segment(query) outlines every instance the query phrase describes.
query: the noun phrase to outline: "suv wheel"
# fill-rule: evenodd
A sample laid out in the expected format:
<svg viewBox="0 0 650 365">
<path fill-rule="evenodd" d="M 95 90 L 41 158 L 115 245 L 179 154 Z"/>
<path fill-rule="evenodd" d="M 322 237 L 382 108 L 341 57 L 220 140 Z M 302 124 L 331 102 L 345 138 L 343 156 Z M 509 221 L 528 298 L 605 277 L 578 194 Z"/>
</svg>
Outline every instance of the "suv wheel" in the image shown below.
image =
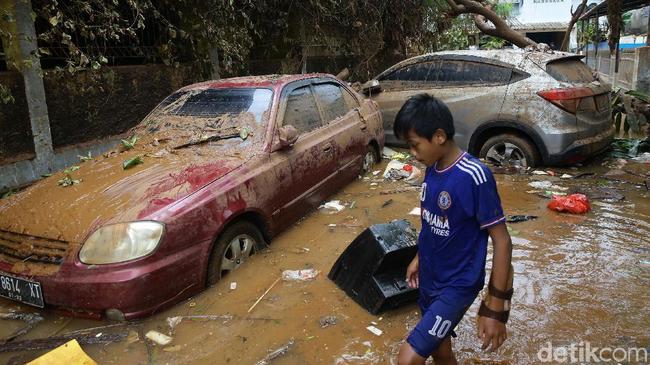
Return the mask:
<svg viewBox="0 0 650 365">
<path fill-rule="evenodd" d="M 480 149 L 479 156 L 489 162 L 496 165 L 506 167 L 511 166 L 534 167 L 540 164 L 540 157 L 534 145 L 528 140 L 517 135 L 509 134 L 501 134 L 492 137 L 487 140 Z"/>
</svg>

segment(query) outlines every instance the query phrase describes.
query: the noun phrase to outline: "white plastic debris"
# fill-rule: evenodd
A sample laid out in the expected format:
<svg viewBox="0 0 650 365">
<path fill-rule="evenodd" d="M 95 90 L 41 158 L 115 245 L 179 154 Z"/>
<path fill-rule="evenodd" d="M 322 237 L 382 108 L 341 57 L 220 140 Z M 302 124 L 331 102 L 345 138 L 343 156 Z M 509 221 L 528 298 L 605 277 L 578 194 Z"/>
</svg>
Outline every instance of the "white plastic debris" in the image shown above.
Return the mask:
<svg viewBox="0 0 650 365">
<path fill-rule="evenodd" d="M 319 209 L 327 209 L 338 212 L 342 211 L 346 207 L 338 200 L 332 200 L 320 206 Z"/>
<path fill-rule="evenodd" d="M 231 282 L 230 285 L 230 290 L 235 290 L 237 287 L 237 282 Z"/>
<path fill-rule="evenodd" d="M 548 189 L 553 185 L 552 182 L 548 181 L 534 181 L 527 184 L 530 186 L 537 189 Z"/>
<path fill-rule="evenodd" d="M 154 342 L 159 345 L 163 346 L 169 344 L 173 339 L 172 337 L 168 336 L 156 331 L 152 330 L 148 332 L 147 332 L 145 336 L 148 339 Z"/>
<path fill-rule="evenodd" d="M 171 331 L 173 331 L 176 326 L 182 322 L 182 317 L 178 316 L 174 316 L 176 317 L 168 317 L 167 319 L 167 323 L 169 326 Z"/>
<path fill-rule="evenodd" d="M 382 176 L 386 179 L 395 181 L 396 180 L 405 179 L 408 181 L 413 180 L 421 176 L 421 171 L 416 167 L 412 165 L 403 163 L 397 160 L 391 160 L 384 171 Z"/>
<path fill-rule="evenodd" d="M 644 153 L 632 159 L 633 160 L 636 162 L 643 163 L 650 163 L 650 153 L 648 152 L 644 152 Z"/>
<path fill-rule="evenodd" d="M 287 281 L 310 281 L 314 279 L 319 275 L 320 271 L 313 269 L 305 269 L 301 270 L 286 270 L 282 272 L 282 280 Z"/>
<path fill-rule="evenodd" d="M 409 215 L 411 215 L 420 216 L 421 214 L 421 208 L 419 207 L 415 207 L 417 208 L 413 208 L 409 213 Z"/>
<path fill-rule="evenodd" d="M 569 174 L 563 174 L 562 176 L 561 174 L 561 179 L 569 179 L 573 178 L 573 176 Z"/>
<path fill-rule="evenodd" d="M 393 158 L 391 157 L 398 153 L 394 150 L 388 147 L 385 147 L 384 146 L 382 155 L 384 158 L 391 159 Z"/>
<path fill-rule="evenodd" d="M 381 170 L 376 170 L 371 173 L 373 174 L 371 175 L 376 176 L 381 173 Z"/>
<path fill-rule="evenodd" d="M 377 336 L 381 336 L 383 333 L 383 331 L 378 328 L 374 326 L 369 326 L 365 328 Z"/>
<path fill-rule="evenodd" d="M 548 173 L 544 171 L 536 170 L 532 171 L 532 174 L 537 175 L 548 175 Z"/>
</svg>

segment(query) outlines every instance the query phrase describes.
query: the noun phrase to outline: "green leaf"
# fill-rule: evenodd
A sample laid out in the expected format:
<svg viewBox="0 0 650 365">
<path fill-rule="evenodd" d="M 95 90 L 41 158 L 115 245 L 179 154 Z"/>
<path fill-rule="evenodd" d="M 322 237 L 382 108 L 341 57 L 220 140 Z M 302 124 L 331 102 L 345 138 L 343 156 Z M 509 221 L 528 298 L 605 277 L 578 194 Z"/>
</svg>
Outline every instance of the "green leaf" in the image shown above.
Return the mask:
<svg viewBox="0 0 650 365">
<path fill-rule="evenodd" d="M 630 90 L 625 93 L 626 94 L 631 95 L 641 100 L 646 103 L 650 103 L 650 94 L 647 94 L 643 92 L 636 90 Z"/>
<path fill-rule="evenodd" d="M 124 139 L 121 140 L 122 146 L 123 146 L 125 150 L 129 150 L 133 148 L 138 140 L 138 137 L 134 135 L 129 139 L 126 140 Z"/>
<path fill-rule="evenodd" d="M 87 155 L 88 156 L 84 156 L 78 155 L 77 157 L 83 162 L 88 161 L 92 159 L 92 155 L 90 150 Z"/>
<path fill-rule="evenodd" d="M 620 132 L 621 123 L 622 117 L 622 113 L 617 113 L 615 117 L 615 128 L 616 134 L 619 134 Z"/>
<path fill-rule="evenodd" d="M 239 135 L 242 140 L 246 140 L 250 133 L 250 129 L 247 127 L 242 127 L 244 128 L 240 129 Z"/>
<path fill-rule="evenodd" d="M 69 168 L 64 170 L 64 174 L 68 175 L 75 171 L 79 170 L 80 167 L 76 165 L 74 165 Z"/>
<path fill-rule="evenodd" d="M 49 18 L 49 22 L 52 26 L 56 27 L 59 22 L 59 18 L 58 15 Z"/>
<path fill-rule="evenodd" d="M 123 168 L 124 170 L 129 169 L 144 162 L 141 156 L 135 156 L 134 158 L 128 159 L 123 162 Z"/>
</svg>

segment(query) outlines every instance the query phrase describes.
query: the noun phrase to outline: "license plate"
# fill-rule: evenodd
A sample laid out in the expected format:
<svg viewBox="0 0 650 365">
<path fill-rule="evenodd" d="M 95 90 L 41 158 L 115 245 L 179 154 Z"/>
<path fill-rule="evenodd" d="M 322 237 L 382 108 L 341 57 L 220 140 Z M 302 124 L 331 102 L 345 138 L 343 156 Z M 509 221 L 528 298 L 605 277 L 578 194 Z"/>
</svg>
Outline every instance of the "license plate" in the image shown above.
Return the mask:
<svg viewBox="0 0 650 365">
<path fill-rule="evenodd" d="M 27 304 L 42 308 L 44 307 L 44 302 L 40 283 L 0 273 L 0 296 Z"/>
</svg>

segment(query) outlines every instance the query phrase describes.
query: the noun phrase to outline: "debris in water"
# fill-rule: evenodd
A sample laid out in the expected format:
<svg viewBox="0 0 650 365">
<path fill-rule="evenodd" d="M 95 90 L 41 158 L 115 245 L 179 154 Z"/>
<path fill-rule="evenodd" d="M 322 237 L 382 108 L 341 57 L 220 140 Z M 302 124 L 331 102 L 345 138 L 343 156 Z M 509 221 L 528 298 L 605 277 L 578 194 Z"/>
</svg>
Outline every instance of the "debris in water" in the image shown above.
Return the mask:
<svg viewBox="0 0 650 365">
<path fill-rule="evenodd" d="M 337 317 L 335 316 L 329 315 L 331 316 L 324 316 L 319 319 L 319 323 L 321 328 L 325 328 L 337 324 Z"/>
<path fill-rule="evenodd" d="M 567 189 L 569 188 L 556 185 L 555 185 L 550 181 L 534 181 L 527 184 L 530 186 L 536 189 L 544 190 L 551 189 L 555 190 L 564 191 L 569 190 Z"/>
<path fill-rule="evenodd" d="M 531 174 L 538 175 L 548 175 L 548 173 L 544 171 L 536 170 L 531 172 L 533 173 Z"/>
<path fill-rule="evenodd" d="M 421 208 L 419 207 L 415 207 L 417 208 L 413 208 L 409 213 L 409 215 L 411 215 L 420 216 L 421 214 Z"/>
<path fill-rule="evenodd" d="M 587 213 L 590 209 L 590 205 L 588 200 L 586 196 L 582 194 L 572 194 L 566 197 L 554 196 L 551 202 L 546 206 L 550 209 L 560 212 L 568 212 L 574 214 L 580 214 Z"/>
<path fill-rule="evenodd" d="M 421 171 L 416 167 L 412 165 L 403 163 L 397 160 L 391 160 L 387 166 L 382 176 L 386 179 L 393 181 L 404 179 L 411 181 L 416 179 L 421 175 Z"/>
<path fill-rule="evenodd" d="M 0 340 L 0 344 L 3 344 L 23 335 L 30 331 L 33 327 L 44 319 L 44 318 L 37 314 L 23 313 L 15 313 L 0 313 L 0 319 L 11 320 L 18 320 L 26 322 L 26 325 L 22 328 L 16 331 L 7 337 Z"/>
<path fill-rule="evenodd" d="M 163 346 L 168 344 L 174 339 L 171 337 L 156 331 L 152 330 L 150 330 L 150 331 L 146 333 L 145 337 L 150 340 L 159 345 Z"/>
<path fill-rule="evenodd" d="M 384 208 L 392 204 L 393 203 L 393 199 L 390 199 L 386 201 L 382 204 L 381 208 Z"/>
<path fill-rule="evenodd" d="M 381 170 L 376 170 L 371 173 L 373 174 L 371 175 L 376 176 L 381 173 Z"/>
<path fill-rule="evenodd" d="M 230 290 L 235 290 L 237 287 L 237 282 L 231 282 L 230 285 Z"/>
<path fill-rule="evenodd" d="M 247 313 L 250 313 L 264 297 L 282 278 L 280 277 L 276 279 L 271 285 L 256 301 L 248 310 Z"/>
<path fill-rule="evenodd" d="M 175 345 L 173 346 L 164 347 L 162 350 L 166 352 L 176 352 L 182 349 L 181 345 Z"/>
<path fill-rule="evenodd" d="M 340 203 L 340 200 L 334 200 L 326 203 L 320 206 L 319 209 L 327 209 L 338 212 L 342 211 L 346 207 Z"/>
<path fill-rule="evenodd" d="M 97 363 L 85 353 L 75 338 L 65 343 L 30 362 L 26 365 L 63 365 L 72 364 L 93 365 L 97 365 Z"/>
<path fill-rule="evenodd" d="M 306 269 L 302 270 L 286 270 L 282 272 L 282 280 L 287 281 L 310 281 L 314 279 L 319 275 L 320 271 L 313 269 Z"/>
<path fill-rule="evenodd" d="M 143 158 L 142 160 L 141 156 L 135 156 L 134 158 L 128 159 L 123 162 L 123 169 L 125 170 L 131 168 L 135 166 L 143 163 Z"/>
<path fill-rule="evenodd" d="M 509 223 L 515 223 L 522 222 L 530 220 L 533 220 L 538 218 L 538 216 L 530 215 L 510 215 L 512 216 L 508 216 L 507 221 Z"/>
<path fill-rule="evenodd" d="M 284 355 L 292 348 L 294 344 L 294 340 L 292 338 L 287 344 L 271 352 L 263 359 L 257 362 L 255 365 L 267 365 L 273 360 Z"/>
<path fill-rule="evenodd" d="M 365 328 L 377 336 L 381 336 L 383 333 L 383 331 L 378 328 L 374 326 L 369 326 Z"/>
<path fill-rule="evenodd" d="M 573 177 L 572 175 L 568 174 L 564 174 L 559 178 L 564 179 L 572 179 Z"/>
</svg>

